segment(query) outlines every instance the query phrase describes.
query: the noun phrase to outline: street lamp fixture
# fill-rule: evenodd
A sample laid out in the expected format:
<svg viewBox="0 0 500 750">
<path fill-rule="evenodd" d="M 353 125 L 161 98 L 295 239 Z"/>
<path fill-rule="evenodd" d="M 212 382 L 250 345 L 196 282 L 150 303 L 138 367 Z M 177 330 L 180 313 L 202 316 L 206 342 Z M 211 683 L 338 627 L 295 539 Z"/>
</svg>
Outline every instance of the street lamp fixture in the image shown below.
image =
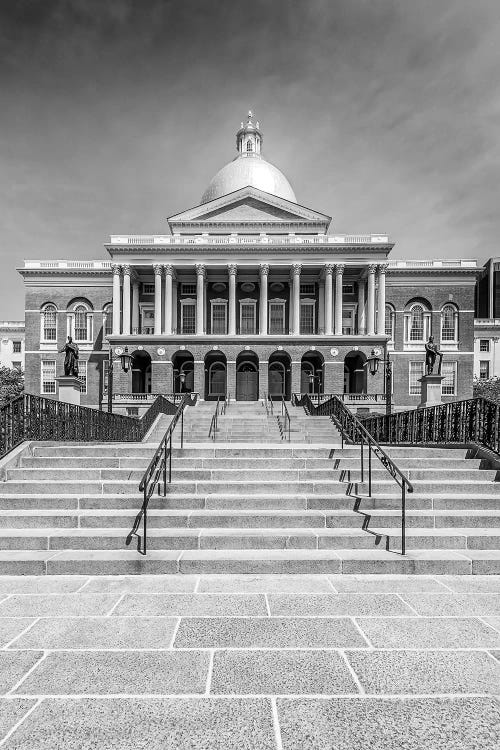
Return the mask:
<svg viewBox="0 0 500 750">
<path fill-rule="evenodd" d="M 365 363 L 365 364 L 369 369 L 371 375 L 374 376 L 378 373 L 380 364 L 384 364 L 384 379 L 385 387 L 386 409 L 386 415 L 390 416 L 392 412 L 392 359 L 391 361 L 388 351 L 385 359 L 381 359 L 376 353 L 374 349 L 372 349 L 371 354 Z"/>
<path fill-rule="evenodd" d="M 127 345 L 123 351 L 118 357 L 113 357 L 113 353 L 111 345 L 109 347 L 108 370 L 108 412 L 112 414 L 113 404 L 113 372 L 114 362 L 120 361 L 122 370 L 126 373 L 130 370 L 133 357 L 129 354 Z"/>
</svg>

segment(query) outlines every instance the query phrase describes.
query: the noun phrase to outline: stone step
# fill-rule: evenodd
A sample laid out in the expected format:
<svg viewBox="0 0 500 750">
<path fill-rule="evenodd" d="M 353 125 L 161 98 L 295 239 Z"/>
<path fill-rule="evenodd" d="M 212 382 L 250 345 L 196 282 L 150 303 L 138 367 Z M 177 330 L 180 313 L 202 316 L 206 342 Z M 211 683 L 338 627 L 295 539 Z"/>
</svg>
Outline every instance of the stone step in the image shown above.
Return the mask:
<svg viewBox="0 0 500 750">
<path fill-rule="evenodd" d="M 10 550 L 0 551 L 0 574 L 47 575 L 108 575 L 184 573 L 189 574 L 243 574 L 282 573 L 407 574 L 448 575 L 497 573 L 500 569 L 500 553 L 494 550 L 411 550 L 404 556 L 381 550 L 348 549 L 340 550 L 151 550 L 145 557 L 133 549 L 124 550 L 34 550 L 28 551 Z"/>
</svg>

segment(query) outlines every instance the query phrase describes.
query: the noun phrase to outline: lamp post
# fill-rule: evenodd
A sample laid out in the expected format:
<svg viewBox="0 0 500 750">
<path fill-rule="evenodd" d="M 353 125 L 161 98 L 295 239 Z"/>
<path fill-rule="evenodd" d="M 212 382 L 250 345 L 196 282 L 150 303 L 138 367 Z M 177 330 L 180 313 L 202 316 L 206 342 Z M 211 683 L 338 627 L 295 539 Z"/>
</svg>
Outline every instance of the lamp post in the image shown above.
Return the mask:
<svg viewBox="0 0 500 750">
<path fill-rule="evenodd" d="M 384 364 L 384 382 L 386 402 L 386 415 L 390 416 L 392 412 L 392 361 L 387 351 L 386 358 L 382 359 L 376 355 L 375 350 L 372 350 L 371 355 L 366 361 L 365 366 L 369 366 L 370 375 L 375 376 L 379 369 L 380 364 Z"/>
<path fill-rule="evenodd" d="M 109 346 L 108 371 L 108 412 L 112 414 L 113 404 L 113 362 L 120 360 L 122 369 L 126 374 L 131 367 L 132 357 L 128 352 L 128 347 L 126 346 L 123 352 L 118 357 L 113 357 L 113 353 L 111 343 Z"/>
</svg>

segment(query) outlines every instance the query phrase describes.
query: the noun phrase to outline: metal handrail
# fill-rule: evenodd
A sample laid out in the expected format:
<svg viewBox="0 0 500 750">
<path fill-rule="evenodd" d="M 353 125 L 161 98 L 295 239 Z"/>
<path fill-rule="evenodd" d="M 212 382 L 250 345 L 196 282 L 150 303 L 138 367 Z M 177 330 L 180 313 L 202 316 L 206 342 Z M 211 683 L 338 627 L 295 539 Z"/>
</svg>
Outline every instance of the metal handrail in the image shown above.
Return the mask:
<svg viewBox="0 0 500 750">
<path fill-rule="evenodd" d="M 282 425 L 279 415 L 277 418 L 282 440 L 288 439 L 290 443 L 291 421 L 290 417 L 285 401 L 284 396 L 281 396 L 281 415 L 284 419 Z M 285 436 L 288 435 L 288 438 Z"/>
<path fill-rule="evenodd" d="M 270 415 L 273 416 L 274 414 L 274 407 L 272 398 L 270 394 L 266 394 L 266 397 L 268 402 Z"/>
<path fill-rule="evenodd" d="M 180 418 L 181 420 L 181 449 L 183 449 L 184 431 L 184 408 L 190 401 L 190 394 L 186 394 L 183 398 L 174 415 L 139 484 L 139 491 L 143 493 L 143 502 L 130 531 L 126 538 L 126 546 L 130 545 L 133 536 L 137 537 L 137 551 L 144 556 L 147 552 L 147 512 L 150 499 L 157 487 L 160 495 L 160 480 L 163 476 L 163 497 L 166 496 L 167 483 L 171 484 L 172 466 L 173 434 Z M 137 532 L 142 520 L 143 524 L 143 532 L 142 536 Z"/>
<path fill-rule="evenodd" d="M 214 440 L 216 439 L 217 426 L 219 413 L 220 403 L 220 396 L 218 396 L 215 411 L 212 417 L 208 435 L 208 438 Z"/>
<path fill-rule="evenodd" d="M 338 397 L 334 396 L 316 408 L 307 394 L 301 399 L 302 403 L 311 415 L 324 416 L 329 416 L 341 432 L 342 448 L 346 439 L 353 443 L 360 443 L 360 460 L 361 482 L 364 483 L 365 471 L 365 445 L 368 450 L 368 497 L 372 498 L 372 452 L 401 489 L 401 554 L 406 555 L 406 494 L 414 491 L 413 485 L 356 416 L 348 409 Z"/>
</svg>

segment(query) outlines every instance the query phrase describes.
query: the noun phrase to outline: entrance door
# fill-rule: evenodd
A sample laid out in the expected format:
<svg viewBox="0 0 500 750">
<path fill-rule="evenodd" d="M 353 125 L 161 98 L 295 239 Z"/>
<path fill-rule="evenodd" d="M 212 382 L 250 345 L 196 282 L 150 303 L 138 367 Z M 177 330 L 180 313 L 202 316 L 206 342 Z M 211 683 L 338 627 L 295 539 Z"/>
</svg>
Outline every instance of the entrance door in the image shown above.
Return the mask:
<svg viewBox="0 0 500 750">
<path fill-rule="evenodd" d="M 270 397 L 277 397 L 281 399 L 281 396 L 284 395 L 284 370 L 275 368 L 269 370 L 268 376 L 269 380 L 268 382 L 269 392 Z"/>
<path fill-rule="evenodd" d="M 256 401 L 258 398 L 258 373 L 255 371 L 240 371 L 237 372 L 236 379 L 236 399 L 242 401 Z"/>
</svg>

